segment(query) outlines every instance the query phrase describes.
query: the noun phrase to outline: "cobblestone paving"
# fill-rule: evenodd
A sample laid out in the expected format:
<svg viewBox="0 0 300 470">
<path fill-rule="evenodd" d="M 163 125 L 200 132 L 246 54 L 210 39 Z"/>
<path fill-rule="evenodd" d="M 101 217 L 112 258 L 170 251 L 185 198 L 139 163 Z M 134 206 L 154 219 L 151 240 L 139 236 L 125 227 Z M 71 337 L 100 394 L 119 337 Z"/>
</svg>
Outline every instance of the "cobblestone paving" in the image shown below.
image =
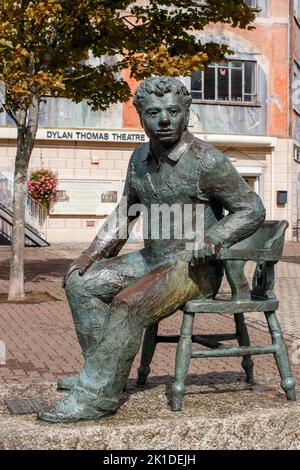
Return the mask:
<svg viewBox="0 0 300 470">
<path fill-rule="evenodd" d="M 25 265 L 26 290 L 45 292 L 60 300 L 45 302 L 38 304 L 22 304 L 0 303 L 0 339 L 5 342 L 7 350 L 6 364 L 0 366 L 0 379 L 2 383 L 29 383 L 55 379 L 60 376 L 77 372 L 82 364 L 82 358 L 76 337 L 68 305 L 63 290 L 60 285 L 62 276 L 72 259 L 82 251 L 82 246 L 69 248 L 61 246 L 48 248 L 26 248 Z M 293 257 L 291 252 L 287 252 L 287 261 L 280 262 L 276 268 L 276 293 L 281 302 L 278 316 L 291 354 L 298 342 L 300 348 L 300 290 L 298 285 L 300 278 L 300 259 Z M 190 380 L 232 381 L 241 376 L 240 358 L 219 358 L 213 359 L 192 360 L 190 370 Z M 150 382 L 161 383 L 168 381 L 173 374 L 176 345 L 159 344 L 153 359 Z M 197 315 L 195 331 L 206 333 L 215 332 L 234 332 L 233 318 L 214 315 Z M 270 340 L 263 316 L 258 314 L 247 314 L 246 319 L 248 323 L 250 336 L 253 344 L 267 344 Z M 274 380 L 280 382 L 273 356 L 261 356 L 255 358 L 256 370 L 260 376 L 274 376 Z M 0 247 L 0 294 L 8 292 L 9 266 L 9 247 Z M 160 323 L 160 332 L 167 334 L 178 334 L 180 329 L 182 314 L 178 313 Z M 293 370 L 300 384 L 300 355 L 294 354 L 294 358 L 299 359 L 299 364 L 294 359 Z M 139 359 L 137 356 L 130 377 L 135 378 Z M 253 265 L 249 264 L 246 272 L 250 276 L 253 269 Z M 224 282 L 223 289 L 228 291 L 228 286 Z"/>
</svg>

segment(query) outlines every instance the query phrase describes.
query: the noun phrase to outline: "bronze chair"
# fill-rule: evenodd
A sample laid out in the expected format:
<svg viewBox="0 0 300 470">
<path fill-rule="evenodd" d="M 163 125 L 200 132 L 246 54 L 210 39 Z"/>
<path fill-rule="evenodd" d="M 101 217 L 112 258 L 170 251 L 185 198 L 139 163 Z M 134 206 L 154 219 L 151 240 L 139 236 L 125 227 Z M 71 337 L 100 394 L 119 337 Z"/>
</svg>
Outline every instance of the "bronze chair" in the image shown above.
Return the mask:
<svg viewBox="0 0 300 470">
<path fill-rule="evenodd" d="M 287 349 L 276 314 L 279 303 L 274 293 L 274 266 L 281 259 L 284 242 L 285 232 L 289 223 L 285 221 L 266 221 L 253 235 L 229 248 L 222 248 L 218 257 L 224 262 L 225 272 L 232 291 L 231 299 L 227 300 L 218 298 L 205 300 L 201 299 L 194 299 L 186 303 L 183 309 L 183 318 L 180 336 L 157 336 L 158 324 L 152 326 L 146 329 L 142 349 L 141 362 L 138 371 L 138 385 L 145 385 L 150 369 L 150 365 L 157 342 L 163 342 L 178 343 L 176 354 L 175 380 L 172 386 L 172 411 L 179 411 L 185 391 L 185 383 L 191 358 L 226 357 L 242 357 L 242 366 L 245 371 L 248 383 L 252 383 L 254 379 L 252 355 L 273 354 L 276 362 L 281 379 L 281 385 L 288 400 L 295 400 L 295 380 L 292 374 Z M 193 335 L 194 318 L 196 314 L 206 313 L 223 315 L 233 313 L 236 327 L 235 333 L 227 334 Z M 264 346 L 251 346 L 247 329 L 244 319 L 245 312 L 261 312 L 265 315 L 273 344 Z M 244 266 L 248 260 L 256 261 L 256 268 L 253 278 L 251 291 L 244 272 Z M 220 341 L 237 340 L 239 346 L 224 346 Z M 209 348 L 192 351 L 192 343 L 201 344 Z"/>
</svg>

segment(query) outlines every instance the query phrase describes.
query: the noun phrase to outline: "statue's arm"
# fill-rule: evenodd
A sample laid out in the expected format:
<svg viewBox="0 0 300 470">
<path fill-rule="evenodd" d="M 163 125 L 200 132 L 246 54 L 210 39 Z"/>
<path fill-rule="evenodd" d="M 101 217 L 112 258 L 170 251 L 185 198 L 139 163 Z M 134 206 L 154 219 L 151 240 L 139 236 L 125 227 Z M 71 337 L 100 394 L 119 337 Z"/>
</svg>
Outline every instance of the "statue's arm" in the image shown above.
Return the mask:
<svg viewBox="0 0 300 470">
<path fill-rule="evenodd" d="M 218 200 L 229 213 L 223 218 L 212 226 L 205 235 L 212 243 L 227 247 L 232 245 L 242 239 L 246 238 L 256 231 L 261 225 L 265 219 L 265 209 L 260 198 L 249 186 L 224 154 L 213 148 L 203 155 L 204 169 L 201 173 L 199 184 L 204 188 L 209 197 Z"/>
</svg>

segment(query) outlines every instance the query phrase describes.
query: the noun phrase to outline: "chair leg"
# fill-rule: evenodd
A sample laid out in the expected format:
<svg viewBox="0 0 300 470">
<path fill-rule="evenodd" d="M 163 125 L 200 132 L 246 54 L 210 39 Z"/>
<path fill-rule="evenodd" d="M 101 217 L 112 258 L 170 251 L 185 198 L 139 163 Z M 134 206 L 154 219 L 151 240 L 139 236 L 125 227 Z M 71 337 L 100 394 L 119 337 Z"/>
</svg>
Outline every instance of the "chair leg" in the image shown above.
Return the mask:
<svg viewBox="0 0 300 470">
<path fill-rule="evenodd" d="M 158 323 L 147 328 L 145 332 L 143 341 L 141 357 L 140 366 L 138 369 L 138 374 L 137 385 L 141 386 L 146 384 L 147 378 L 150 372 L 150 365 L 155 351 L 156 345 L 156 340 L 158 328 Z"/>
<path fill-rule="evenodd" d="M 237 339 L 239 346 L 250 346 L 250 341 L 246 324 L 244 318 L 244 313 L 237 313 L 239 314 L 234 314 L 234 318 L 236 326 L 236 331 Z M 245 371 L 248 383 L 253 384 L 254 382 L 254 376 L 253 371 L 254 363 L 251 356 L 244 356 L 241 363 L 242 367 Z"/>
<path fill-rule="evenodd" d="M 181 334 L 176 353 L 175 370 L 175 380 L 171 387 L 172 399 L 172 411 L 180 411 L 183 397 L 185 393 L 185 384 L 191 357 L 192 347 L 192 338 L 194 319 L 195 313 L 183 313 L 183 320 L 181 330 Z"/>
<path fill-rule="evenodd" d="M 266 319 L 268 324 L 269 330 L 272 337 L 272 343 L 277 347 L 277 351 L 274 354 L 275 359 L 281 379 L 281 386 L 285 393 L 288 400 L 296 400 L 295 384 L 295 380 L 292 374 L 286 344 L 282 334 L 280 326 L 275 311 L 271 312 L 265 312 Z"/>
</svg>

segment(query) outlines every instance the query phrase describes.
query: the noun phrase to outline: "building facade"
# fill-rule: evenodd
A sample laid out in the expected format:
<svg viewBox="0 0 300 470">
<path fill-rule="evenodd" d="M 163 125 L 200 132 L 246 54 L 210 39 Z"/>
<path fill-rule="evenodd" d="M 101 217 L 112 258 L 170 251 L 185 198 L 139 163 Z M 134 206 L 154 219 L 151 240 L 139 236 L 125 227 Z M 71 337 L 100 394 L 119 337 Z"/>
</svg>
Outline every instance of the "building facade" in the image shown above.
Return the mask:
<svg viewBox="0 0 300 470">
<path fill-rule="evenodd" d="M 228 44 L 233 53 L 229 62 L 211 65 L 206 72 L 195 72 L 189 77 L 181 78 L 191 92 L 193 99 L 189 129 L 198 137 L 210 142 L 226 154 L 246 180 L 260 195 L 267 210 L 267 219 L 287 219 L 290 224 L 287 236 L 289 240 L 297 240 L 297 227 L 300 213 L 300 0 L 246 0 L 256 13 L 255 31 L 245 31 L 222 24 L 211 25 L 197 35 L 201 41 L 217 41 Z M 49 214 L 43 223 L 42 234 L 50 243 L 91 241 L 105 218 L 115 206 L 121 195 L 130 155 L 135 147 L 146 140 L 132 102 L 114 105 L 106 112 L 92 112 L 85 103 L 75 104 L 61 98 L 49 98 L 42 109 L 39 129 L 30 164 L 30 170 L 45 167 L 57 173 L 59 181 L 57 202 L 52 206 Z M 12 179 L 16 149 L 16 131 L 8 117 L 0 113 L 0 171 L 7 179 Z M 131 80 L 132 90 L 138 85 Z"/>
</svg>

